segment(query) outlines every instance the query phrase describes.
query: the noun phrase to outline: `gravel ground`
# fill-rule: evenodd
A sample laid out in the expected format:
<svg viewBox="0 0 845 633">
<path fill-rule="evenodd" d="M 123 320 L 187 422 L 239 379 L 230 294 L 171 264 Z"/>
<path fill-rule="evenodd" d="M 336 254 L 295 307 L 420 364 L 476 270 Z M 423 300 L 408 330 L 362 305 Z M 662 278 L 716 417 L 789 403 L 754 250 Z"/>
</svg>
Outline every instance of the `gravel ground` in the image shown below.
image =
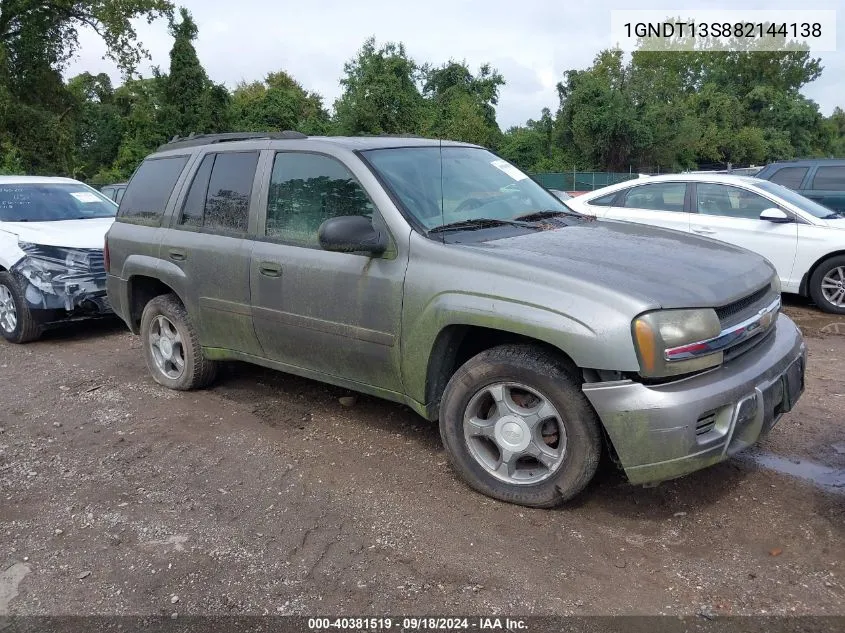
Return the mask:
<svg viewBox="0 0 845 633">
<path fill-rule="evenodd" d="M 0 615 L 133 614 L 520 614 L 845 614 L 845 372 L 845 318 L 830 317 L 794 300 L 786 310 L 803 329 L 810 349 L 808 385 L 803 399 L 754 453 L 655 488 L 632 487 L 608 464 L 582 497 L 558 511 L 530 510 L 494 501 L 468 490 L 448 468 L 436 427 L 401 406 L 362 396 L 350 407 L 339 402 L 347 391 L 243 364 L 228 365 L 214 388 L 200 393 L 175 393 L 155 385 L 144 368 L 138 339 L 117 322 L 88 323 L 49 334 L 43 341 L 25 346 L 0 346 Z"/>
</svg>

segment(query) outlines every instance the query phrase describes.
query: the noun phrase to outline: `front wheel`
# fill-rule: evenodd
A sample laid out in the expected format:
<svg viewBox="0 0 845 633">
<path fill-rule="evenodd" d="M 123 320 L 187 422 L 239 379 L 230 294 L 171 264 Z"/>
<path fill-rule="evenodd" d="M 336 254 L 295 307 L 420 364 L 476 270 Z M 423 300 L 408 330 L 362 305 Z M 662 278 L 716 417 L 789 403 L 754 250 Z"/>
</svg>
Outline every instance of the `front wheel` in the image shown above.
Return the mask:
<svg viewBox="0 0 845 633">
<path fill-rule="evenodd" d="M 845 256 L 840 255 L 827 259 L 819 265 L 811 277 L 809 284 L 809 294 L 818 307 L 826 312 L 838 314 L 845 314 Z"/>
<path fill-rule="evenodd" d="M 6 272 L 0 272 L 0 334 L 10 342 L 19 344 L 34 341 L 40 337 L 42 329 L 34 319 L 19 285 L 13 276 Z"/>
<path fill-rule="evenodd" d="M 448 382 L 440 408 L 440 433 L 451 463 L 460 476 L 474 489 L 493 498 L 529 507 L 552 507 L 572 498 L 585 488 L 596 472 L 601 452 L 600 422 L 567 367 L 552 354 L 529 345 L 506 345 L 482 352 L 465 363 Z"/>
</svg>

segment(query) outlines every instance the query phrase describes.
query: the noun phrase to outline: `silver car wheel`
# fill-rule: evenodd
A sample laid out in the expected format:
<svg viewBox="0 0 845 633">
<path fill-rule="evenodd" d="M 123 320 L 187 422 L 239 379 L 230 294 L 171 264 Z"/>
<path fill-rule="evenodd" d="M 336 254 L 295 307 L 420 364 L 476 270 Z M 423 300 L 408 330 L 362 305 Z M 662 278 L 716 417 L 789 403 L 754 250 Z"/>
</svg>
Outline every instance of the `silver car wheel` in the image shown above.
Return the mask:
<svg viewBox="0 0 845 633">
<path fill-rule="evenodd" d="M 182 374 L 185 367 L 185 354 L 182 339 L 173 323 L 163 315 L 157 315 L 150 326 L 148 343 L 157 369 L 169 379 L 178 379 Z"/>
<path fill-rule="evenodd" d="M 821 287 L 824 298 L 833 305 L 841 308 L 845 307 L 845 267 L 840 266 L 829 271 L 822 280 Z"/>
<path fill-rule="evenodd" d="M 10 334 L 15 331 L 18 323 L 17 311 L 13 296 L 9 288 L 4 285 L 0 285 L 0 326 L 6 333 Z"/>
<path fill-rule="evenodd" d="M 470 401 L 464 414 L 463 427 L 465 440 L 471 455 L 489 474 L 506 483 L 523 485 L 539 483 L 554 475 L 560 468 L 565 459 L 567 439 L 562 417 L 552 403 L 539 392 L 523 384 L 499 382 L 486 386 L 477 392 Z"/>
</svg>

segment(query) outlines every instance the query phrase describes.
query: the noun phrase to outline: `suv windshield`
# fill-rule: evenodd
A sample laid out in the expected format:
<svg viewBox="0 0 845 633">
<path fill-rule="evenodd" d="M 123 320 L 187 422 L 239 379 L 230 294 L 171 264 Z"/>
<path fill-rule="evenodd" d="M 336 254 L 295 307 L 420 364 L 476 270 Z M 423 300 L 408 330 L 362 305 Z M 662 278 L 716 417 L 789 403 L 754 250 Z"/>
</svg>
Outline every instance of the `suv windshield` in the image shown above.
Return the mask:
<svg viewBox="0 0 845 633">
<path fill-rule="evenodd" d="M 841 217 L 839 213 L 812 200 L 784 186 L 765 180 L 755 178 L 754 185 L 760 189 L 777 196 L 794 205 L 803 211 L 821 219 L 829 219 Z"/>
<path fill-rule="evenodd" d="M 373 168 L 378 173 L 416 222 L 428 231 L 439 227 L 461 223 L 458 227 L 473 228 L 473 222 L 481 220 L 508 221 L 545 211 L 571 215 L 572 211 L 556 197 L 510 163 L 481 148 L 446 146 L 428 146 L 367 150 L 362 153 Z M 507 225 L 507 222 L 488 222 L 487 225 Z"/>
<path fill-rule="evenodd" d="M 115 217 L 118 206 L 100 193 L 81 184 L 67 183 L 0 183 L 0 222 L 40 222 Z"/>
</svg>

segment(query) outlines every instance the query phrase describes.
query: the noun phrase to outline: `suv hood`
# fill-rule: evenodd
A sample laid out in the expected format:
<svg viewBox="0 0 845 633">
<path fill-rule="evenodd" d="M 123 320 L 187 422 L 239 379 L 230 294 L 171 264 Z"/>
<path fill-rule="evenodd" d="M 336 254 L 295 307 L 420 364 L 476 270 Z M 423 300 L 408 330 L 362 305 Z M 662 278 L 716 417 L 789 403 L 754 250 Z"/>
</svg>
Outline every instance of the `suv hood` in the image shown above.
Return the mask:
<svg viewBox="0 0 845 633">
<path fill-rule="evenodd" d="M 622 293 L 663 308 L 718 307 L 740 299 L 759 289 L 772 279 L 775 269 L 762 256 L 725 243 L 672 230 L 612 220 L 597 220 L 570 225 L 562 228 L 470 245 L 492 251 L 499 257 L 568 276 L 609 290 L 608 301 L 613 293 Z"/>
<path fill-rule="evenodd" d="M 45 222 L 0 222 L 0 231 L 16 235 L 21 242 L 28 242 L 43 245 L 71 248 L 102 249 L 106 233 L 114 221 L 114 218 L 92 218 L 94 219 L 53 221 Z"/>
</svg>

